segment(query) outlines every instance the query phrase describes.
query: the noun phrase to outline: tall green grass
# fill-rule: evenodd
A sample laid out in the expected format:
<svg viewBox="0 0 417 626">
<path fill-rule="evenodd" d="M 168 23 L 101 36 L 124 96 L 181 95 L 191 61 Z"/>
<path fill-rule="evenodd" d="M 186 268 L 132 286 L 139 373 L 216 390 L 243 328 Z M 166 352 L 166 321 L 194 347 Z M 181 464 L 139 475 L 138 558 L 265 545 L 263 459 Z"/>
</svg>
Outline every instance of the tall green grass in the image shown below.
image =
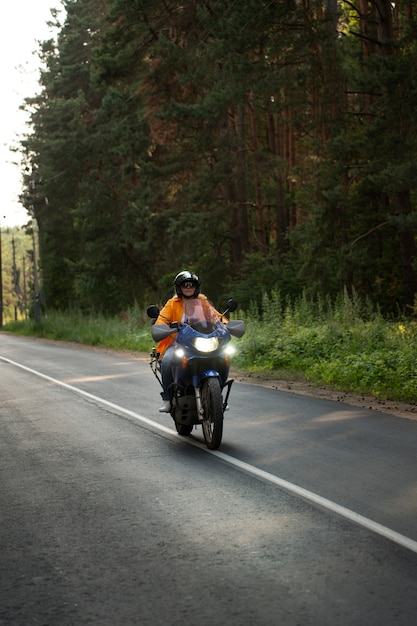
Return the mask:
<svg viewBox="0 0 417 626">
<path fill-rule="evenodd" d="M 355 294 L 350 297 L 346 292 L 336 303 L 309 302 L 303 297 L 293 303 L 281 301 L 279 293 L 264 297 L 262 317 L 256 309 L 246 316 L 247 331 L 240 345 L 234 363 L 251 372 L 273 373 L 281 377 L 301 377 L 317 384 L 324 383 L 340 390 L 371 394 L 377 397 L 412 402 L 417 401 L 417 323 L 413 321 L 387 321 L 367 303 L 361 303 Z"/>
<path fill-rule="evenodd" d="M 281 377 L 306 379 L 315 384 L 327 384 L 339 390 L 370 394 L 380 398 L 417 402 L 417 322 L 410 320 L 386 320 L 367 302 L 361 302 L 357 296 L 345 293 L 335 302 L 318 300 L 312 301 L 303 296 L 295 301 L 283 300 L 279 292 L 264 295 L 261 310 L 253 306 L 250 311 L 240 312 L 233 317 L 246 319 L 246 333 L 242 339 L 235 340 L 237 352 L 232 363 L 246 372 Z M 86 315 L 76 311 L 71 313 L 52 312 L 37 325 L 32 320 L 8 323 L 3 330 L 23 335 L 29 335 L 125 350 L 149 352 L 153 345 L 150 332 L 150 321 L 139 307 L 134 307 L 121 317 L 109 318 L 99 315 Z"/>
<path fill-rule="evenodd" d="M 150 333 L 150 323 L 143 312 L 136 307 L 119 316 L 112 318 L 97 314 L 85 314 L 79 311 L 65 312 L 51 312 L 38 323 L 30 320 L 7 323 L 4 328 L 5 331 L 27 336 L 34 336 L 56 340 L 73 342 L 95 346 L 107 347 L 120 350 L 145 351 L 150 351 L 152 344 Z"/>
</svg>

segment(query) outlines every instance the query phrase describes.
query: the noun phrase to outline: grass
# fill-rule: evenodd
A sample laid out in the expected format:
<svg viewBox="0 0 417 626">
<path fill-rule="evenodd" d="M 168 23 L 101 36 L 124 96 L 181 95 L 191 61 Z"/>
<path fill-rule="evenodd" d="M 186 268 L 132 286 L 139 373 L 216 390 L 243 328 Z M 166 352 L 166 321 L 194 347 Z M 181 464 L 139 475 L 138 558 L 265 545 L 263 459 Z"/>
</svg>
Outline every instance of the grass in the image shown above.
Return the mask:
<svg viewBox="0 0 417 626">
<path fill-rule="evenodd" d="M 235 363 L 251 372 L 273 372 L 283 378 L 293 376 L 302 377 L 316 384 L 327 384 L 338 390 L 370 394 L 378 398 L 412 402 L 417 401 L 417 323 L 413 321 L 389 321 L 346 295 L 334 305 L 323 306 L 318 303 L 307 303 L 303 300 L 283 306 L 274 295 L 264 302 L 263 322 L 259 323 L 257 313 L 247 316 L 247 332 L 236 359 Z"/>
<path fill-rule="evenodd" d="M 40 323 L 36 323 L 32 320 L 8 322 L 4 327 L 5 331 L 24 336 L 33 336 L 62 341 L 69 341 L 88 345 L 106 347 L 121 350 L 128 350 L 140 352 L 152 350 L 152 342 L 149 329 L 149 323 L 145 321 L 145 316 L 133 309 L 121 317 L 110 318 L 99 314 L 87 315 L 77 311 L 69 313 L 53 312 L 42 318 Z"/>
<path fill-rule="evenodd" d="M 315 384 L 327 384 L 338 390 L 370 394 L 378 398 L 409 402 L 417 402 L 417 324 L 414 320 L 393 321 L 385 320 L 368 305 L 345 293 L 337 302 L 309 302 L 303 297 L 295 302 L 282 302 L 279 292 L 264 296 L 261 313 L 255 309 L 235 316 L 246 320 L 246 335 L 240 340 L 233 340 L 238 350 L 232 363 L 248 373 L 260 373 L 277 377 L 305 379 Z M 52 312 L 37 325 L 32 320 L 7 323 L 3 330 L 21 335 L 34 336 L 140 352 L 150 352 L 153 344 L 150 334 L 150 322 L 144 312 L 136 307 L 121 317 L 109 318 L 99 315 L 84 315 L 79 312 L 65 313 Z"/>
</svg>

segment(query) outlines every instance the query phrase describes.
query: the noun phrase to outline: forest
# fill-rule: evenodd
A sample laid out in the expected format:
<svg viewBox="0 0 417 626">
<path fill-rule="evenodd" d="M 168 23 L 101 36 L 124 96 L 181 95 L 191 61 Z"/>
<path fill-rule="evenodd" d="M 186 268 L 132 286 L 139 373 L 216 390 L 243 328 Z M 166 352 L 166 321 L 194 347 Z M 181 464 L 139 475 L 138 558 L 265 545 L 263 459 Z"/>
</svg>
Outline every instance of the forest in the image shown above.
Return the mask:
<svg viewBox="0 0 417 626">
<path fill-rule="evenodd" d="M 28 226 L 24 229 L 17 227 L 4 227 L 0 229 L 0 328 L 10 320 L 27 320 L 33 312 L 34 306 L 34 268 L 37 263 L 36 253 L 37 247 L 36 234 L 33 229 Z"/>
<path fill-rule="evenodd" d="M 38 227 L 43 300 L 47 309 L 93 311 L 113 315 L 133 306 L 162 302 L 172 294 L 172 277 L 182 269 L 191 269 L 201 276 L 203 290 L 217 305 L 233 295 L 244 310 L 255 304 L 261 312 L 265 293 L 279 292 L 283 302 L 302 297 L 325 301 L 344 293 L 355 293 L 389 317 L 416 313 L 417 273 L 417 20 L 414 2 L 378 0 L 182 0 L 62 0 L 63 10 L 50 11 L 56 37 L 40 43 L 39 90 L 21 105 L 30 113 L 30 131 L 20 141 L 24 174 L 21 200 Z"/>
</svg>

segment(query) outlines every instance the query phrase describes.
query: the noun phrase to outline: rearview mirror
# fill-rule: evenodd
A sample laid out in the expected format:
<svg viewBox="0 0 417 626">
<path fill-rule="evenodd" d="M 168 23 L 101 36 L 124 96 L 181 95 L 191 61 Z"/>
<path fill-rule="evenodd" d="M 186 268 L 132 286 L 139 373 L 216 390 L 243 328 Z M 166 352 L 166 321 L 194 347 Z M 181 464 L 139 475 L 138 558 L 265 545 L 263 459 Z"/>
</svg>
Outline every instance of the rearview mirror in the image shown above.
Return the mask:
<svg viewBox="0 0 417 626">
<path fill-rule="evenodd" d="M 155 320 L 158 318 L 160 310 L 158 306 L 154 305 L 150 305 L 147 309 L 147 314 L 150 318 Z"/>
<path fill-rule="evenodd" d="M 237 310 L 237 306 L 238 306 L 237 302 L 233 299 L 229 299 L 227 303 L 228 310 L 229 312 L 233 312 Z"/>
<path fill-rule="evenodd" d="M 227 313 L 236 311 L 238 306 L 236 301 L 233 299 L 229 299 L 227 303 L 227 307 L 224 313 L 222 314 L 224 315 Z"/>
</svg>

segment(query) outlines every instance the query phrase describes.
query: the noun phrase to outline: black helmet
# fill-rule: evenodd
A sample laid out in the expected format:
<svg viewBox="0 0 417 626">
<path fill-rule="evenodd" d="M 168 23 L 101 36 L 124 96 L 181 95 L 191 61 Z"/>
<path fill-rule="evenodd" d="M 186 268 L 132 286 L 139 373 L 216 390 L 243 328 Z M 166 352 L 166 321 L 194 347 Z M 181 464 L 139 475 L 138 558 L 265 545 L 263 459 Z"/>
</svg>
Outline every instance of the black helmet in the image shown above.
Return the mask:
<svg viewBox="0 0 417 626">
<path fill-rule="evenodd" d="M 194 293 L 191 298 L 197 297 L 200 292 L 200 281 L 197 275 L 190 271 L 184 270 L 177 274 L 174 280 L 174 284 L 176 293 L 178 297 L 185 297 L 181 290 L 181 284 L 187 281 L 191 281 L 195 282 L 196 286 Z"/>
</svg>

